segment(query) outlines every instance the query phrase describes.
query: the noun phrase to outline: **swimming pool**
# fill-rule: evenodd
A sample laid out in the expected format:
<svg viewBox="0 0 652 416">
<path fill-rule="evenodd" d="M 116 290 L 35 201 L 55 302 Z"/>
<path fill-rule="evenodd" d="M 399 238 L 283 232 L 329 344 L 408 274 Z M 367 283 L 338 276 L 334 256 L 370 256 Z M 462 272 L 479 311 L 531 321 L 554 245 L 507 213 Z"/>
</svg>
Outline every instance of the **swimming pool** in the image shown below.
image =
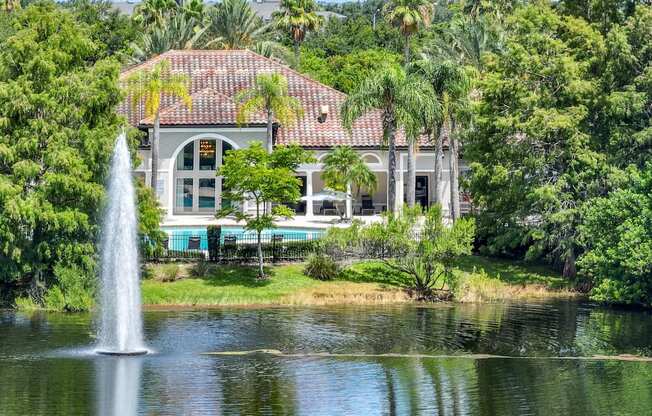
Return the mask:
<svg viewBox="0 0 652 416">
<path fill-rule="evenodd" d="M 190 242 L 190 238 L 199 238 L 199 250 L 208 250 L 207 230 L 206 227 L 162 227 L 162 230 L 168 234 L 169 239 L 168 248 L 172 250 L 185 250 L 192 246 Z M 262 234 L 262 242 L 269 242 L 273 236 L 281 236 L 284 241 L 302 241 L 318 239 L 324 234 L 325 230 L 305 228 L 278 227 L 278 228 L 265 230 Z M 220 242 L 223 243 L 225 237 L 235 238 L 236 241 L 256 242 L 256 233 L 237 226 L 222 226 Z"/>
</svg>

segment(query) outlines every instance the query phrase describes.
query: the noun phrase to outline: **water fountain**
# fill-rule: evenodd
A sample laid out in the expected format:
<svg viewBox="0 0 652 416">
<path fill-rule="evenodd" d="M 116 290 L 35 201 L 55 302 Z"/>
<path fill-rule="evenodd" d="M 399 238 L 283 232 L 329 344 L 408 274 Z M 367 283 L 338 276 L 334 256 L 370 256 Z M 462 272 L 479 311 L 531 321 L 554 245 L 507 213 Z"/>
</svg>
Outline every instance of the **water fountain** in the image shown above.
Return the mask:
<svg viewBox="0 0 652 416">
<path fill-rule="evenodd" d="M 108 205 L 106 209 L 102 232 L 101 253 L 100 314 L 99 342 L 96 353 L 109 355 L 139 355 L 147 353 L 143 340 L 141 304 L 139 283 L 140 277 L 138 255 L 136 205 L 130 157 L 125 134 L 123 132 L 117 139 L 112 157 L 108 187 Z"/>
</svg>

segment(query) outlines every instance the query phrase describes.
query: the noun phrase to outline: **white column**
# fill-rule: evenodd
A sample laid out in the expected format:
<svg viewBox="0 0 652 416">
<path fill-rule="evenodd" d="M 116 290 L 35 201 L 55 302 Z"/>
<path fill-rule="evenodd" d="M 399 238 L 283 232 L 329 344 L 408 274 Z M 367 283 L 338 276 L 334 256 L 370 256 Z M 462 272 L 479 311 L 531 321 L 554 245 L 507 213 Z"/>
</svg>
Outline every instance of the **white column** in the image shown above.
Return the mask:
<svg viewBox="0 0 652 416">
<path fill-rule="evenodd" d="M 346 201 L 346 214 L 347 218 L 351 219 L 352 217 L 352 189 L 351 184 L 347 184 L 347 193 L 349 196 Z"/>
<path fill-rule="evenodd" d="M 313 203 L 312 199 L 313 191 L 313 185 L 312 181 L 313 171 L 306 171 L 306 208 L 306 212 L 305 216 L 309 218 L 313 218 Z"/>
</svg>

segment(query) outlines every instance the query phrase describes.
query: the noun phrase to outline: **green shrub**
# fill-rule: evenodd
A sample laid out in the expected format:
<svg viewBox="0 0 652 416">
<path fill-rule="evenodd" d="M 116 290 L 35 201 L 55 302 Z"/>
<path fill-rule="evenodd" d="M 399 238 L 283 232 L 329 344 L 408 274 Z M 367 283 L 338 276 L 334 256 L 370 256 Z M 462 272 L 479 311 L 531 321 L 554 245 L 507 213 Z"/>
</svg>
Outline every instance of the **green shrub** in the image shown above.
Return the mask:
<svg viewBox="0 0 652 416">
<path fill-rule="evenodd" d="M 91 309 L 93 304 L 93 288 L 94 275 L 93 271 L 84 270 L 78 267 L 68 267 L 59 265 L 53 270 L 59 284 L 50 288 L 46 294 L 44 306 L 48 309 L 52 310 L 77 312 Z"/>
<path fill-rule="evenodd" d="M 179 273 L 180 269 L 178 264 L 172 263 L 163 265 L 160 269 L 160 280 L 164 282 L 171 282 L 177 280 Z"/>
<path fill-rule="evenodd" d="M 314 279 L 323 281 L 332 280 L 338 277 L 341 271 L 338 265 L 330 256 L 323 254 L 311 254 L 308 258 L 307 263 L 304 269 L 304 274 Z"/>
<path fill-rule="evenodd" d="M 155 277 L 155 271 L 153 267 L 149 265 L 145 264 L 141 266 L 141 279 L 144 280 L 149 280 Z"/>
<path fill-rule="evenodd" d="M 66 300 L 64 295 L 62 291 L 58 286 L 54 286 L 47 291 L 44 298 L 44 305 L 46 310 L 62 311 L 66 309 Z"/>
<path fill-rule="evenodd" d="M 16 309 L 23 311 L 33 311 L 41 309 L 41 308 L 31 297 L 27 296 L 28 297 L 20 297 L 15 299 L 15 305 Z"/>
<path fill-rule="evenodd" d="M 190 270 L 190 276 L 198 278 L 204 278 L 209 274 L 211 270 L 211 266 L 209 262 L 205 260 L 200 260 L 194 264 Z"/>
</svg>

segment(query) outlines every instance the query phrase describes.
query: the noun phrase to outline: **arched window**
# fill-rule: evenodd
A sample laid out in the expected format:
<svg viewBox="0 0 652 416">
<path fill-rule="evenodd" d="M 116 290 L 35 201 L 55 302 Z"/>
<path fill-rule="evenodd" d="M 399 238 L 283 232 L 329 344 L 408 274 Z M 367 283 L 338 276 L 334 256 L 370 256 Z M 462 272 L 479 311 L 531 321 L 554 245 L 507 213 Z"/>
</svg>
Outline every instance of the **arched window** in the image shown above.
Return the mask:
<svg viewBox="0 0 652 416">
<path fill-rule="evenodd" d="M 362 158 L 365 163 L 376 164 L 380 164 L 381 162 L 380 158 L 377 155 L 368 153 L 370 154 L 366 154 L 362 155 Z"/>
</svg>

